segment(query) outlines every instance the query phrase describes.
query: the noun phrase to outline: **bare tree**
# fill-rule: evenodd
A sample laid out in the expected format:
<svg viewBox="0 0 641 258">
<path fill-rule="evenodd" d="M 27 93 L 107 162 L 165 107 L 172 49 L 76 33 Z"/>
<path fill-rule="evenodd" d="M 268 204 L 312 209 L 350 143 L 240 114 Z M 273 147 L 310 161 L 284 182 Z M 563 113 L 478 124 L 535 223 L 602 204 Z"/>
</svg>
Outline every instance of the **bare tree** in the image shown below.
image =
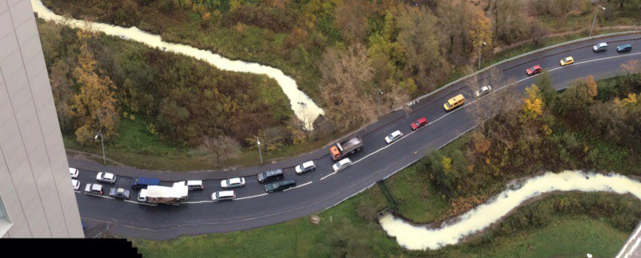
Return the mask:
<svg viewBox="0 0 641 258">
<path fill-rule="evenodd" d="M 241 148 L 240 143 L 233 138 L 226 136 L 219 136 L 216 138 L 212 138 L 205 136 L 203 143 L 204 147 L 211 152 L 216 158 L 216 165 L 219 165 L 221 161 L 231 158 L 237 157 L 239 152 Z"/>
<path fill-rule="evenodd" d="M 538 46 L 542 38 L 548 34 L 547 30 L 545 27 L 541 26 L 539 22 L 534 21 L 530 27 L 530 35 L 535 46 Z"/>
</svg>

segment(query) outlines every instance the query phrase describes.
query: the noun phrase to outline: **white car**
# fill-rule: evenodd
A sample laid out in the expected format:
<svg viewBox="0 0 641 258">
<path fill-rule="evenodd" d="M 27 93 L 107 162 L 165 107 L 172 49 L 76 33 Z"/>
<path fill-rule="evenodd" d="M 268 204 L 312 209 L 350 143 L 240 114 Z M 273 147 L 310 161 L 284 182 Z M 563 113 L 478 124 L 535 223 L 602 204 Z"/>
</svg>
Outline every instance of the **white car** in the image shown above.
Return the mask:
<svg viewBox="0 0 641 258">
<path fill-rule="evenodd" d="M 225 189 L 241 187 L 245 186 L 245 179 L 242 177 L 235 177 L 237 178 L 233 178 L 222 180 L 221 183 L 221 187 Z"/>
<path fill-rule="evenodd" d="M 80 185 L 81 185 L 79 181 L 74 179 L 70 180 L 72 181 L 72 186 L 73 184 L 74 191 L 78 191 L 80 189 Z"/>
<path fill-rule="evenodd" d="M 70 175 L 72 179 L 77 179 L 79 175 L 79 170 L 75 168 L 71 168 L 71 166 L 69 169 Z"/>
<path fill-rule="evenodd" d="M 316 169 L 316 166 L 313 161 L 309 161 L 295 167 L 295 170 L 298 175 L 302 174 L 306 172 L 312 171 Z"/>
<path fill-rule="evenodd" d="M 216 202 L 230 200 L 234 200 L 236 197 L 236 195 L 234 191 L 232 190 L 228 191 L 221 191 L 212 193 L 211 197 L 212 201 Z"/>
<path fill-rule="evenodd" d="M 114 174 L 106 172 L 100 172 L 96 175 L 96 179 L 97 181 L 106 183 L 113 184 L 115 183 L 117 178 L 116 177 Z"/>
<path fill-rule="evenodd" d="M 385 137 L 385 140 L 387 144 L 389 144 L 403 137 L 403 133 L 398 130 L 391 133 L 391 134 Z"/>
<path fill-rule="evenodd" d="M 332 166 L 335 172 L 339 172 L 352 165 L 352 161 L 348 158 L 345 158 L 337 162 Z"/>
<path fill-rule="evenodd" d="M 492 89 L 490 85 L 486 85 L 486 86 L 481 87 L 481 89 L 477 91 L 476 92 L 476 96 L 478 97 L 483 96 L 489 93 L 491 90 Z"/>
</svg>

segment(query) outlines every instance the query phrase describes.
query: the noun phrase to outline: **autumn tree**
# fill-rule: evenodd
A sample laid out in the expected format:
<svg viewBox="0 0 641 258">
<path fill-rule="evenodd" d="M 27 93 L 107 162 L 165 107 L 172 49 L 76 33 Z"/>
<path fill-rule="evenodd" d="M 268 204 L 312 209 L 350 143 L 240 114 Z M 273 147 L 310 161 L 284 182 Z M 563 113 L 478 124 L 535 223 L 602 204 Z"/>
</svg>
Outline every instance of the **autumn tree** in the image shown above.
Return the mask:
<svg viewBox="0 0 641 258">
<path fill-rule="evenodd" d="M 234 158 L 238 157 L 241 147 L 239 142 L 228 136 L 222 135 L 215 138 L 204 136 L 203 146 L 215 156 L 215 161 L 216 165 L 220 165 L 220 162 L 226 160 L 230 158 Z"/>
<path fill-rule="evenodd" d="M 377 103 L 373 86 L 374 70 L 371 65 L 367 50 L 363 45 L 357 44 L 351 46 L 346 50 L 330 49 L 326 52 L 320 66 L 322 74 L 322 80 L 319 85 L 321 96 L 326 104 L 327 116 L 330 120 L 334 121 L 336 129 L 343 130 L 351 128 L 357 125 L 376 120 L 377 116 L 376 107 Z"/>
<path fill-rule="evenodd" d="M 61 130 L 65 133 L 69 133 L 74 131 L 72 121 L 73 123 L 71 104 L 73 93 L 72 88 L 73 82 L 68 77 L 68 73 L 71 69 L 66 61 L 58 61 L 51 67 L 50 78 L 50 83 L 52 88 L 52 92 L 56 105 L 56 109 Z"/>
<path fill-rule="evenodd" d="M 571 113 L 573 117 L 582 118 L 576 116 L 586 113 L 588 105 L 592 104 L 594 98 L 597 94 L 597 84 L 592 76 L 589 77 L 578 79 L 567 88 L 564 92 L 560 94 L 556 105 L 555 106 L 558 112 L 563 115 L 567 115 Z"/>
<path fill-rule="evenodd" d="M 341 34 L 348 42 L 352 43 L 363 42 L 367 36 L 368 25 L 368 21 L 367 19 L 372 10 L 370 2 L 362 0 L 345 0 L 336 7 L 335 11 L 336 27 L 340 30 Z"/>
<path fill-rule="evenodd" d="M 413 8 L 406 6 L 402 6 L 399 11 L 397 22 L 399 28 L 398 41 L 403 48 L 405 56 L 405 75 L 409 77 L 414 77 L 418 87 L 422 92 L 434 90 L 442 81 L 446 76 L 449 65 L 443 56 L 440 55 L 439 31 L 437 26 L 437 18 L 426 8 Z M 414 93 L 410 91 L 409 94 Z"/>
<path fill-rule="evenodd" d="M 495 0 L 491 10 L 494 21 L 494 33 L 495 39 L 499 40 L 507 44 L 510 44 L 520 38 L 528 32 L 528 28 L 527 23 L 528 21 L 524 6 L 523 0 Z"/>
<path fill-rule="evenodd" d="M 558 91 L 554 88 L 553 84 L 552 79 L 547 69 L 546 69 L 538 76 L 537 77 L 536 84 L 539 88 L 544 101 L 548 106 L 551 106 L 558 95 Z"/>
<path fill-rule="evenodd" d="M 118 134 L 119 119 L 117 110 L 118 102 L 114 96 L 114 91 L 116 87 L 109 77 L 103 74 L 101 70 L 97 68 L 97 63 L 88 46 L 88 41 L 91 36 L 90 32 L 85 32 L 79 31 L 78 36 L 83 43 L 80 48 L 80 53 L 78 57 L 78 66 L 73 70 L 73 75 L 80 87 L 80 92 L 73 97 L 71 108 L 73 116 L 76 122 L 76 129 L 75 133 L 77 141 L 84 145 L 92 143 L 94 136 L 98 131 L 102 132 L 103 137 L 107 140 L 112 138 Z"/>
<path fill-rule="evenodd" d="M 532 85 L 528 87 L 527 86 L 525 90 L 527 97 L 523 99 L 524 103 L 523 102 L 521 113 L 518 119 L 524 124 L 532 120 L 535 120 L 541 116 L 544 108 L 544 104 L 541 92 L 536 85 L 532 84 Z"/>
</svg>

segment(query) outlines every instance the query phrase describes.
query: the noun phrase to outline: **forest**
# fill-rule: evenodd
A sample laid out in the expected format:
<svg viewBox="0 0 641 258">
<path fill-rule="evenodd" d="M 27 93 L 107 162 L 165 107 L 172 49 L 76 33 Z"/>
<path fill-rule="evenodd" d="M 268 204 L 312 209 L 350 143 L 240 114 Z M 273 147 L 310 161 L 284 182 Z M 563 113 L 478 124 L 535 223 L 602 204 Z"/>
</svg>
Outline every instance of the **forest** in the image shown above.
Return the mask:
<svg viewBox="0 0 641 258">
<path fill-rule="evenodd" d="M 480 54 L 485 59 L 493 60 L 495 48 L 525 41 L 538 45 L 546 35 L 582 29 L 585 34 L 591 23 L 595 8 L 589 0 L 501 0 L 455 1 L 435 0 L 416 1 L 384 0 L 308 0 L 304 1 L 284 0 L 255 1 L 251 0 L 218 1 L 214 0 L 142 0 L 98 1 L 44 0 L 45 5 L 58 13 L 77 18 L 139 28 L 162 36 L 164 40 L 188 44 L 199 48 L 208 49 L 232 59 L 240 59 L 270 65 L 282 70 L 296 80 L 300 88 L 326 111 L 325 126 L 313 133 L 301 131 L 279 97 L 268 98 L 267 102 L 245 101 L 258 98 L 267 91 L 252 91 L 250 85 L 267 84 L 243 75 L 217 73 L 223 80 L 197 69 L 191 81 L 179 77 L 182 67 L 157 66 L 156 59 L 163 61 L 165 55 L 151 54 L 125 61 L 121 59 L 98 64 L 105 73 L 122 72 L 119 76 L 108 76 L 114 81 L 114 96 L 120 102 L 121 114 L 149 117 L 153 122 L 150 128 L 172 142 L 191 147 L 200 146 L 208 139 L 225 142 L 231 138 L 245 148 L 251 145 L 250 138 L 264 136 L 270 144 L 264 148 L 273 151 L 296 144 L 335 137 L 376 120 L 379 116 L 474 70 Z M 599 3 L 608 9 L 597 16 L 597 26 L 632 25 L 640 20 L 641 1 L 623 1 L 612 0 Z M 150 73 L 138 73 L 130 79 L 125 72 L 137 67 L 152 67 L 166 77 L 158 79 Z M 212 85 L 226 80 L 240 86 L 240 90 L 216 84 L 216 90 L 210 89 Z M 158 87 L 149 88 L 150 80 L 158 80 L 153 85 L 172 85 L 157 92 Z M 195 106 L 211 104 L 212 99 L 219 103 L 216 107 L 199 109 Z M 77 131 L 80 123 L 70 123 L 65 132 Z M 124 62 L 121 68 L 114 68 L 114 62 Z M 187 101 L 195 96 L 203 99 L 198 101 Z M 135 52 L 157 53 L 152 50 Z M 185 62 L 173 64 L 184 67 Z"/>
</svg>

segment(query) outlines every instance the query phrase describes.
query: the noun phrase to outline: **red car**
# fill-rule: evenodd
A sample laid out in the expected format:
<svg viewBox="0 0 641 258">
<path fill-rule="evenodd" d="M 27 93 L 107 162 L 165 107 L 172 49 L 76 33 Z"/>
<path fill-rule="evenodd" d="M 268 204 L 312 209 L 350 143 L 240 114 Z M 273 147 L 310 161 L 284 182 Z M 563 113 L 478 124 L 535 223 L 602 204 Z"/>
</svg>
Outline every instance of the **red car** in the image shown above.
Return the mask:
<svg viewBox="0 0 641 258">
<path fill-rule="evenodd" d="M 531 76 L 542 72 L 542 69 L 540 65 L 537 65 L 533 67 L 526 70 L 528 76 Z"/>
<path fill-rule="evenodd" d="M 411 124 L 412 131 L 413 130 L 415 130 L 424 126 L 428 124 L 428 120 L 424 117 L 417 120 L 417 121 Z"/>
</svg>

